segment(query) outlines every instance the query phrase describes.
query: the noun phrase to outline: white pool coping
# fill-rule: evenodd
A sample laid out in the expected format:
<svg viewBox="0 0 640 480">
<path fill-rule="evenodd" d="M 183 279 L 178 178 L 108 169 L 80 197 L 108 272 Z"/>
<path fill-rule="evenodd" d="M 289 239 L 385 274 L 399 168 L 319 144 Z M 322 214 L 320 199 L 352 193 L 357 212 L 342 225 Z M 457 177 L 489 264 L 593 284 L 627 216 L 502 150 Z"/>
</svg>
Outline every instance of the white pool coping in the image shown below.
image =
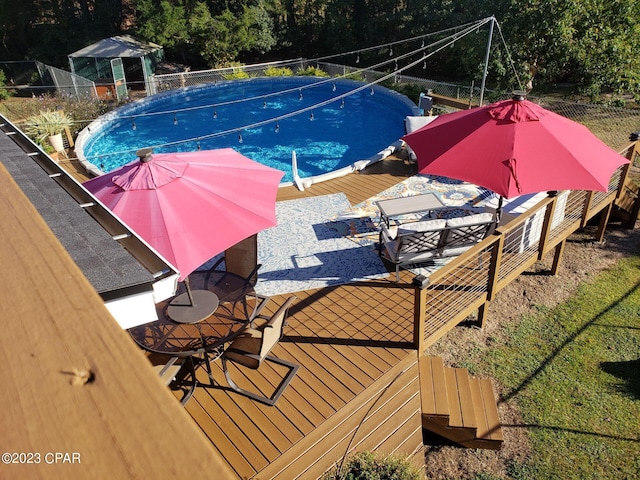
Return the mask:
<svg viewBox="0 0 640 480">
<path fill-rule="evenodd" d="M 135 101 L 106 114 L 95 120 L 78 134 L 75 144 L 75 151 L 79 161 L 90 175 L 99 176 L 105 173 L 97 166 L 88 160 L 84 154 L 84 147 L 89 137 L 104 128 L 115 119 L 132 114 L 142 103 L 146 105 L 159 101 L 175 91 L 167 91 Z M 345 167 L 318 175 L 302 178 L 297 175 L 297 169 L 292 169 L 294 178 L 293 182 L 281 182 L 281 187 L 294 185 L 302 191 L 314 184 L 344 176 L 357 171 L 361 171 L 368 166 L 384 159 L 402 148 L 404 142 L 399 139 L 395 143 L 366 159 L 360 159 Z M 414 115 L 418 115 L 418 107 L 408 97 L 395 91 L 376 85 L 371 86 L 377 93 L 392 96 L 410 107 Z M 265 81 L 276 82 L 280 79 L 283 83 L 293 78 L 302 79 L 310 77 L 258 77 L 245 80 L 249 81 Z M 207 88 L 207 83 L 178 89 L 182 92 L 201 88 Z M 335 83 L 342 83 L 363 84 L 352 80 L 334 79 Z M 230 80 L 227 82 L 236 82 L 239 80 Z M 311 77 L 315 79 L 325 79 L 318 77 Z"/>
</svg>

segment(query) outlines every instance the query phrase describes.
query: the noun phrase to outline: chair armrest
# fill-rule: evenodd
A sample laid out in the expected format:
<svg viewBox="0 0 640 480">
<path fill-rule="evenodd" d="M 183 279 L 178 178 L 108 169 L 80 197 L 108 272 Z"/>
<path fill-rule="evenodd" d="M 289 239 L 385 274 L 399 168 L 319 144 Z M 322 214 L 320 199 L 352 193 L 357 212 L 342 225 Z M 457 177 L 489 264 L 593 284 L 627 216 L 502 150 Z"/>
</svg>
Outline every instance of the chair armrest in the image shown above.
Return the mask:
<svg viewBox="0 0 640 480">
<path fill-rule="evenodd" d="M 398 232 L 396 228 L 395 232 L 393 232 L 388 228 L 384 222 L 383 221 L 380 225 L 381 231 L 381 240 L 386 240 L 391 241 L 396 239 Z"/>
<path fill-rule="evenodd" d="M 206 275 L 205 274 L 204 284 L 205 288 L 207 288 L 209 283 L 209 280 L 213 271 L 217 270 L 217 267 L 225 260 L 225 256 L 223 255 L 208 269 Z"/>
<path fill-rule="evenodd" d="M 252 280 L 257 274 L 259 269 L 261 268 L 262 264 L 258 263 L 255 267 L 249 274 L 246 278 L 247 281 L 253 285 L 257 282 L 257 278 L 256 277 L 256 282 L 252 282 Z"/>
<path fill-rule="evenodd" d="M 250 319 L 250 324 L 251 328 L 255 328 L 254 324 L 254 320 L 257 318 L 268 320 L 269 317 L 261 314 L 261 312 L 268 302 L 270 301 L 271 297 L 257 294 L 255 296 L 258 302 L 255 311 Z"/>
<path fill-rule="evenodd" d="M 159 372 L 160 377 L 163 377 L 167 371 L 168 370 L 177 362 L 178 358 L 179 357 L 175 356 L 170 358 L 168 362 L 163 366 L 162 367 Z"/>
</svg>

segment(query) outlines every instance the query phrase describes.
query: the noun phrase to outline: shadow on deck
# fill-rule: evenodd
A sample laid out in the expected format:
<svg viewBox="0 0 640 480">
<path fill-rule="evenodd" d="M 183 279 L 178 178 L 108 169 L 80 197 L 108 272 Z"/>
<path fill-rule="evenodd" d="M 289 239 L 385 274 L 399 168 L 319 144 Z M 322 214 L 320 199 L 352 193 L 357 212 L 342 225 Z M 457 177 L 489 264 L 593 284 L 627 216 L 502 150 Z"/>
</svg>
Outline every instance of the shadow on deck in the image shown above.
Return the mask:
<svg viewBox="0 0 640 480">
<path fill-rule="evenodd" d="M 363 282 L 295 293 L 297 299 L 290 309 L 285 336 L 272 352 L 275 356 L 300 364 L 300 369 L 275 406 L 267 407 L 228 390 L 219 362 L 213 365 L 217 387 L 199 388 L 186 408 L 239 478 L 317 478 L 347 455 L 355 451 L 370 450 L 411 456 L 417 465 L 423 466 L 423 446 L 416 350 L 414 346 L 414 291 L 408 273 L 401 285 L 385 280 Z M 360 173 L 314 185 L 302 193 L 292 187 L 281 188 L 277 200 L 344 192 L 352 204 L 356 204 L 412 175 L 414 167 L 396 157 L 381 162 Z M 232 372 L 242 386 L 270 393 L 277 386 L 282 374 L 277 367 L 269 364 L 256 371 Z M 286 296 L 272 297 L 266 313 L 271 313 L 285 300 Z M 203 370 L 197 374 L 207 376 Z"/>
</svg>

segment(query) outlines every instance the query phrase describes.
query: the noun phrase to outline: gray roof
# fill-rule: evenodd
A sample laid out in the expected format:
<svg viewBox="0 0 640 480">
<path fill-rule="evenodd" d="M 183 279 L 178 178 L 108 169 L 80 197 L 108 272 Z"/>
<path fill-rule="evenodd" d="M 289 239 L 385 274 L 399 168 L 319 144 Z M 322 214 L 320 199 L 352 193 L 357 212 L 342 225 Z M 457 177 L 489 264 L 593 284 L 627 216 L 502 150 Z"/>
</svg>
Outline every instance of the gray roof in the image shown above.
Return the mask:
<svg viewBox="0 0 640 480">
<path fill-rule="evenodd" d="M 104 39 L 68 55 L 70 57 L 107 58 L 137 58 L 142 57 L 157 50 L 161 50 L 163 47 L 153 43 L 146 43 L 138 40 L 128 35 L 122 35 Z"/>
<path fill-rule="evenodd" d="M 71 256 L 95 289 L 106 300 L 120 296 L 122 292 L 132 293 L 150 290 L 155 277 L 139 261 L 116 241 L 75 199 L 34 160 L 34 156 L 30 156 L 23 142 L 17 142 L 21 135 L 1 133 L 0 138 L 0 161 L 5 167 Z M 42 152 L 39 156 L 55 164 Z M 4 118 L 0 115 L 0 124 L 5 125 Z M 78 185 L 76 181 L 69 178 L 66 183 L 72 182 Z M 34 146 L 34 152 L 39 150 Z"/>
</svg>

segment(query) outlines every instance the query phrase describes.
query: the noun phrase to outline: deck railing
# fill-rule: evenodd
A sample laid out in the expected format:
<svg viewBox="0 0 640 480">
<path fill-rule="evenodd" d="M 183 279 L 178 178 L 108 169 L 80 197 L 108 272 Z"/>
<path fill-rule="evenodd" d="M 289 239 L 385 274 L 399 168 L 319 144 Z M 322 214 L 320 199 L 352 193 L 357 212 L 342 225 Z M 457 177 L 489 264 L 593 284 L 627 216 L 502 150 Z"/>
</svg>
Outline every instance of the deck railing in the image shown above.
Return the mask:
<svg viewBox="0 0 640 480">
<path fill-rule="evenodd" d="M 431 274 L 426 285 L 415 282 L 414 343 L 420 353 L 461 322 L 475 314 L 480 327 L 484 326 L 489 306 L 496 294 L 548 253 L 555 251 L 550 274 L 557 274 L 566 239 L 598 214 L 602 214 L 595 240 L 602 241 L 611 208 L 621 191 L 629 170 L 629 165 L 620 168 L 613 175 L 607 192 L 569 191 L 551 194 L 531 209 L 496 229 L 494 233 L 474 247 Z M 630 157 L 634 150 L 630 146 L 623 153 Z"/>
</svg>

